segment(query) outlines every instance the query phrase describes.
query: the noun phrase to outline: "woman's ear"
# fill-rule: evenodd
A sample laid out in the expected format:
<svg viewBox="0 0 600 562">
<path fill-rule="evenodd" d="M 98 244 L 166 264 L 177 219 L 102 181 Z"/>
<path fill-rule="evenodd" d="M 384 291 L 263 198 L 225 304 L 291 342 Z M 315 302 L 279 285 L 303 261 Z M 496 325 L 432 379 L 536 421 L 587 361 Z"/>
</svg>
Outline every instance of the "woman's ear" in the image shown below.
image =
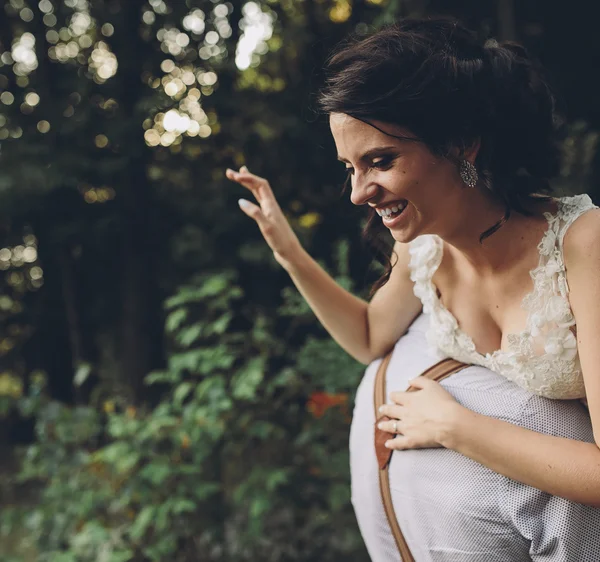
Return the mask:
<svg viewBox="0 0 600 562">
<path fill-rule="evenodd" d="M 449 155 L 457 164 L 461 161 L 466 159 L 472 164 L 474 164 L 481 146 L 481 142 L 478 137 L 470 146 L 455 146 L 450 149 Z"/>
<path fill-rule="evenodd" d="M 480 149 L 481 141 L 478 137 L 471 146 L 464 150 L 461 158 L 466 159 L 472 164 L 474 164 Z"/>
</svg>

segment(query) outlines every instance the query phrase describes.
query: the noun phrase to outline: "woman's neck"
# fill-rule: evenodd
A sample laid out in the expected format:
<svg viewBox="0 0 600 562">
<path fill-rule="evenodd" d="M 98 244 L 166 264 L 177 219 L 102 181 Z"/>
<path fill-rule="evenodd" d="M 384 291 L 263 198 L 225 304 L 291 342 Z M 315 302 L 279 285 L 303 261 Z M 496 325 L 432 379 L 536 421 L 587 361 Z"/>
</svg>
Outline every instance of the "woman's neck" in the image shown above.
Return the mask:
<svg viewBox="0 0 600 562">
<path fill-rule="evenodd" d="M 529 217 L 512 209 L 506 221 L 493 233 L 480 242 L 480 235 L 502 220 L 506 212 L 504 203 L 485 195 L 472 197 L 459 215 L 455 229 L 442 237 L 445 243 L 452 247 L 452 251 L 478 274 L 483 276 L 496 274 L 512 265 L 522 257 L 532 245 L 537 245 L 540 230 L 534 226 L 538 223 L 543 229 L 546 221 L 542 211 L 549 210 L 548 206 L 555 206 L 554 202 L 532 202 L 525 208 L 533 214 Z"/>
</svg>

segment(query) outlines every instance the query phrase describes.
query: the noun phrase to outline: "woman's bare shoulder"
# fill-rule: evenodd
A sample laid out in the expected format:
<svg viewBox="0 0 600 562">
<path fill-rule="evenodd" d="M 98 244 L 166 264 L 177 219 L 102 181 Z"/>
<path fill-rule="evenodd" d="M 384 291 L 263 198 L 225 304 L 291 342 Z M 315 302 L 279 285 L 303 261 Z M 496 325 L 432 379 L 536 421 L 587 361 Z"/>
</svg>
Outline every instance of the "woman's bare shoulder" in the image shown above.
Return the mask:
<svg viewBox="0 0 600 562">
<path fill-rule="evenodd" d="M 600 244 L 600 208 L 592 208 L 582 213 L 569 227 L 566 231 L 563 242 L 564 258 L 568 269 L 569 262 L 587 254 L 590 246 L 596 246 Z"/>
<path fill-rule="evenodd" d="M 382 356 L 393 347 L 398 340 L 406 331 L 421 310 L 421 302 L 414 293 L 414 285 L 410 273 L 410 244 L 396 242 L 394 246 L 394 255 L 392 255 L 392 270 L 388 282 L 376 291 L 368 306 L 370 348 L 376 357 Z"/>
</svg>

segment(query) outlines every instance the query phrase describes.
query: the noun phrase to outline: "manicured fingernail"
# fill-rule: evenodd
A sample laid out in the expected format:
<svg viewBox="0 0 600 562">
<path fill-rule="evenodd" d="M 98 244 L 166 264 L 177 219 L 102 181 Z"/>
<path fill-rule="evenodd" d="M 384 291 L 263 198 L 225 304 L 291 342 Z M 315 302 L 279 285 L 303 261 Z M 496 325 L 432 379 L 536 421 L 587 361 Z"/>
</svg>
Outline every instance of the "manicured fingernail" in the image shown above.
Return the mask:
<svg viewBox="0 0 600 562">
<path fill-rule="evenodd" d="M 379 409 L 379 411 L 380 413 L 384 411 L 384 406 L 380 406 Z"/>
<path fill-rule="evenodd" d="M 378 426 L 379 429 L 383 429 L 383 423 L 379 423 Z"/>
<path fill-rule="evenodd" d="M 247 200 L 243 199 L 239 199 L 238 202 L 239 206 L 242 208 L 247 208 L 252 204 Z"/>
<path fill-rule="evenodd" d="M 384 444 L 386 448 L 391 448 L 391 441 L 386 441 L 385 444 Z"/>
<path fill-rule="evenodd" d="M 240 170 L 241 171 L 247 172 L 249 171 L 247 167 L 245 165 L 241 167 Z"/>
</svg>

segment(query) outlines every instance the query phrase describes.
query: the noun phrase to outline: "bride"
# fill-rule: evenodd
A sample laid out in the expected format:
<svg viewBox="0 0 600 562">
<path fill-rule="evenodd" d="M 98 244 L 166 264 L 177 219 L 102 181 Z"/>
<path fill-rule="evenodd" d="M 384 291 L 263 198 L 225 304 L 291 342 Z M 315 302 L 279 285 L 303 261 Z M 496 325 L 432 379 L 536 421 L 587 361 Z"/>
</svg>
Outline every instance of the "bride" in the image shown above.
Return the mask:
<svg viewBox="0 0 600 562">
<path fill-rule="evenodd" d="M 381 428 L 398 434 L 385 445 L 396 450 L 441 447 L 454 450 L 511 479 L 574 502 L 600 507 L 600 287 L 600 212 L 586 195 L 550 198 L 547 179 L 557 173 L 554 100 L 542 74 L 523 49 L 515 44 L 479 43 L 475 35 L 453 19 L 406 19 L 377 31 L 369 37 L 344 42 L 327 62 L 328 77 L 319 101 L 328 118 L 338 154 L 350 177 L 352 203 L 369 207 L 370 229 L 387 228 L 396 242 L 388 270 L 369 303 L 338 286 L 302 248 L 279 207 L 268 182 L 244 168 L 227 171 L 227 177 L 250 189 L 259 205 L 240 199 L 241 209 L 256 221 L 267 243 L 330 335 L 355 359 L 367 365 L 390 350 L 422 310 L 430 315 L 427 341 L 438 354 L 489 368 L 530 392 L 552 399 L 587 398 L 595 444 L 544 434 L 474 412 L 459 404 L 439 383 L 418 378 L 411 381 L 419 392 L 395 392 L 382 412 L 393 419 Z"/>
</svg>

